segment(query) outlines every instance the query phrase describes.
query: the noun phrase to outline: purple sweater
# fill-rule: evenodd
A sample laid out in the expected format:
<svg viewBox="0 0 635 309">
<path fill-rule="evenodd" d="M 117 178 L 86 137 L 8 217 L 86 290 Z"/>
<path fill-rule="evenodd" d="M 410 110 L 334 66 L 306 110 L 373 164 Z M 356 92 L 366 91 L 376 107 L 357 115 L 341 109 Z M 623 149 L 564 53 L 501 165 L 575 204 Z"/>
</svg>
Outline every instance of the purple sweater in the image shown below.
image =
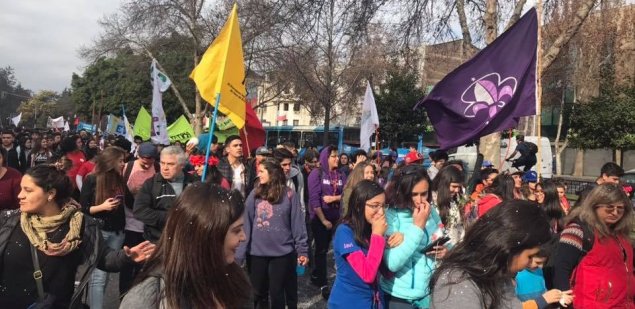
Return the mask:
<svg viewBox="0 0 635 309">
<path fill-rule="evenodd" d="M 306 234 L 305 216 L 300 203 L 299 196 L 291 190 L 287 190 L 279 203 L 273 205 L 267 201 L 255 197 L 255 188 L 246 199 L 246 207 L 244 215 L 244 228 L 247 239 L 237 249 L 236 259 L 241 264 L 246 254 L 265 257 L 279 257 L 290 253 L 295 250 L 299 256 L 308 256 L 307 233 Z"/>
<path fill-rule="evenodd" d="M 315 218 L 315 208 L 321 208 L 324 214 L 326 219 L 334 224 L 340 219 L 340 201 L 328 204 L 323 201 L 323 196 L 332 195 L 341 195 L 343 192 L 343 187 L 346 182 L 346 177 L 344 173 L 337 170 L 329 171 L 328 166 L 328 161 L 331 150 L 331 146 L 323 148 L 320 154 L 320 168 L 312 171 L 308 177 L 309 203 L 309 210 L 311 219 Z"/>
</svg>

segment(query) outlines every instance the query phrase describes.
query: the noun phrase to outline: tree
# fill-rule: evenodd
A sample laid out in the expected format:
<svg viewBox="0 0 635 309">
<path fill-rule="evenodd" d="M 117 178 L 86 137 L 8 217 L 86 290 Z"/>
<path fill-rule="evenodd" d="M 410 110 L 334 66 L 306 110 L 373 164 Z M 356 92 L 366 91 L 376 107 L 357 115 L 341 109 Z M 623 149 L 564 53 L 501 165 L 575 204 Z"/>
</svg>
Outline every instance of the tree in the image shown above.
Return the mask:
<svg viewBox="0 0 635 309">
<path fill-rule="evenodd" d="M 599 96 L 592 98 L 589 102 L 577 105 L 575 111 L 572 116 L 570 132 L 572 145 L 584 149 L 591 149 L 604 148 L 624 150 L 631 149 L 635 149 L 635 85 L 632 84 L 628 87 L 618 87 L 602 92 Z"/>
<path fill-rule="evenodd" d="M 542 102 L 543 106 L 557 108 L 560 112 L 556 136 L 554 143 L 556 159 L 556 174 L 562 174 L 561 155 L 570 143 L 567 128 L 570 122 L 569 117 L 572 109 L 577 109 L 579 105 L 590 101 L 592 97 L 598 97 L 603 90 L 610 90 L 635 76 L 632 64 L 633 54 L 629 49 L 632 42 L 633 25 L 632 20 L 635 15 L 635 6 L 625 6 L 621 0 L 603 0 L 597 10 L 591 12 L 585 22 L 567 45 L 563 47 L 560 55 L 543 74 L 543 91 Z M 577 8 L 575 2 L 569 1 L 555 2 L 546 17 L 548 25 L 543 32 L 543 38 L 547 46 L 565 31 L 569 18 Z M 579 148 L 573 175 L 582 175 L 584 151 Z"/>
<path fill-rule="evenodd" d="M 13 116 L 22 102 L 30 98 L 31 94 L 30 90 L 24 89 L 14 76 L 14 69 L 9 66 L 0 69 L 0 127 L 8 121 L 8 118 Z"/>
<path fill-rule="evenodd" d="M 48 90 L 42 90 L 37 93 L 30 99 L 22 103 L 18 109 L 18 112 L 22 113 L 22 122 L 26 125 L 42 128 L 46 127 L 48 116 L 52 116 L 57 115 L 61 116 L 57 110 L 57 104 L 56 104 L 60 97 L 60 95 L 54 91 Z"/>
<path fill-rule="evenodd" d="M 316 123 L 322 123 L 327 131 L 333 120 L 340 116 L 353 114 L 359 110 L 359 105 L 351 102 L 358 102 L 364 90 L 364 81 L 371 78 L 373 68 L 363 61 L 362 55 L 371 55 L 362 51 L 362 47 L 369 42 L 367 30 L 370 21 L 376 12 L 376 8 L 351 0 L 344 1 L 326 0 L 324 1 L 307 1 L 304 5 L 305 13 L 297 19 L 290 22 L 282 36 L 278 40 L 278 44 L 283 46 L 279 51 L 280 67 L 285 73 L 283 77 L 289 80 L 294 94 L 300 98 L 300 102 L 309 112 Z M 328 144 L 328 136 L 324 134 L 323 144 Z M 288 10 L 294 5 L 289 3 Z M 323 123 L 316 119 L 323 118 Z"/>
<path fill-rule="evenodd" d="M 145 106 L 149 110 L 152 97 L 152 89 L 150 81 L 150 61 L 146 56 L 136 54 L 131 50 L 118 52 L 114 57 L 101 57 L 89 65 L 81 75 L 74 74 L 71 82 L 72 90 L 72 100 L 78 107 L 78 111 L 84 119 L 97 122 L 96 116 L 110 114 L 120 115 L 124 104 L 128 116 L 134 118 L 141 106 Z M 182 41 L 178 35 L 159 40 L 155 49 L 162 56 L 158 59 L 163 62 L 163 67 L 174 73 L 170 76 L 176 87 L 184 90 L 183 97 L 188 101 L 188 108 L 194 107 L 194 86 L 189 79 L 188 75 L 191 64 L 191 56 L 180 52 L 177 47 Z M 164 108 L 168 121 L 174 121 L 184 113 L 182 107 L 178 104 L 179 100 L 173 92 L 164 92 L 163 96 Z"/>
<path fill-rule="evenodd" d="M 418 87 L 418 82 L 417 75 L 413 72 L 403 71 L 392 71 L 388 73 L 388 77 L 385 83 L 381 84 L 379 93 L 375 96 L 380 125 L 380 131 L 379 136 L 383 144 L 384 141 L 395 143 L 418 141 L 418 134 L 423 134 L 426 128 L 427 118 L 423 109 L 418 109 L 413 111 L 412 107 L 424 94 L 423 90 Z"/>
</svg>

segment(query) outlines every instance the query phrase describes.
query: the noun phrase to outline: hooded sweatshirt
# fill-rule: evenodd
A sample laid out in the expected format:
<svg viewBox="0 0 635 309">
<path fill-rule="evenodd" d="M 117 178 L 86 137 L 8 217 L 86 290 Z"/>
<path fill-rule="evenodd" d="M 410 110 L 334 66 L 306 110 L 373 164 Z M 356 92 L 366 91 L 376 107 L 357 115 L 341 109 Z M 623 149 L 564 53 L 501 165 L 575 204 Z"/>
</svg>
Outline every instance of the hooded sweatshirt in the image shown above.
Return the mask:
<svg viewBox="0 0 635 309">
<path fill-rule="evenodd" d="M 304 193 L 304 177 L 302 172 L 300 168 L 296 165 L 292 164 L 286 184 L 290 188 L 298 194 L 300 198 L 300 202 L 302 209 L 303 213 L 306 213 L 306 209 Z"/>
<path fill-rule="evenodd" d="M 314 170 L 310 173 L 308 178 L 309 200 L 309 210 L 311 219 L 315 218 L 315 208 L 321 208 L 326 219 L 334 223 L 338 221 L 340 217 L 340 201 L 328 204 L 323 201 L 323 196 L 341 195 L 346 181 L 346 175 L 337 169 L 333 170 L 329 170 L 328 160 L 332 148 L 328 146 L 323 148 L 320 154 L 320 167 Z"/>
</svg>

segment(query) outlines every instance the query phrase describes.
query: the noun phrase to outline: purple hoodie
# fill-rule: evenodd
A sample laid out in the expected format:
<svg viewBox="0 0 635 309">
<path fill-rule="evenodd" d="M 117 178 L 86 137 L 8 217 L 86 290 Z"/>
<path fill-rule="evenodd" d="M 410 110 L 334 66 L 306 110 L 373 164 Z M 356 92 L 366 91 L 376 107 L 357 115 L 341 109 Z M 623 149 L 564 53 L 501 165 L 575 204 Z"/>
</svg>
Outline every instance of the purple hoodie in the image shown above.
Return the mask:
<svg viewBox="0 0 635 309">
<path fill-rule="evenodd" d="M 309 210 L 311 219 L 315 218 L 315 208 L 322 208 L 325 218 L 334 224 L 340 219 L 340 201 L 328 204 L 323 201 L 323 196 L 332 195 L 341 195 L 346 181 L 346 177 L 344 173 L 337 170 L 329 171 L 328 159 L 331 152 L 331 147 L 329 146 L 322 149 L 320 153 L 320 168 L 312 171 L 308 177 L 309 205 Z"/>
</svg>

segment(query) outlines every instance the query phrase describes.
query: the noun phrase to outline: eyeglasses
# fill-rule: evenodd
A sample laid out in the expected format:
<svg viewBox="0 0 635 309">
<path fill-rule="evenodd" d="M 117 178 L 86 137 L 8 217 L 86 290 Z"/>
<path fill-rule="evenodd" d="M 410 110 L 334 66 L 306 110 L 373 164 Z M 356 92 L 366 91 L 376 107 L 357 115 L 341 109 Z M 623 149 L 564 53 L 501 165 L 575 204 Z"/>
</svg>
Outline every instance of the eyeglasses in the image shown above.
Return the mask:
<svg viewBox="0 0 635 309">
<path fill-rule="evenodd" d="M 603 204 L 599 204 L 595 207 L 598 208 L 603 208 L 606 213 L 613 213 L 615 210 L 619 214 L 623 213 L 625 210 L 625 206 L 622 204 L 615 205 Z"/>
<path fill-rule="evenodd" d="M 386 204 L 382 203 L 383 204 L 370 204 L 366 203 L 365 206 L 370 208 L 374 211 L 378 211 L 380 209 L 384 209 L 386 208 Z"/>
</svg>

